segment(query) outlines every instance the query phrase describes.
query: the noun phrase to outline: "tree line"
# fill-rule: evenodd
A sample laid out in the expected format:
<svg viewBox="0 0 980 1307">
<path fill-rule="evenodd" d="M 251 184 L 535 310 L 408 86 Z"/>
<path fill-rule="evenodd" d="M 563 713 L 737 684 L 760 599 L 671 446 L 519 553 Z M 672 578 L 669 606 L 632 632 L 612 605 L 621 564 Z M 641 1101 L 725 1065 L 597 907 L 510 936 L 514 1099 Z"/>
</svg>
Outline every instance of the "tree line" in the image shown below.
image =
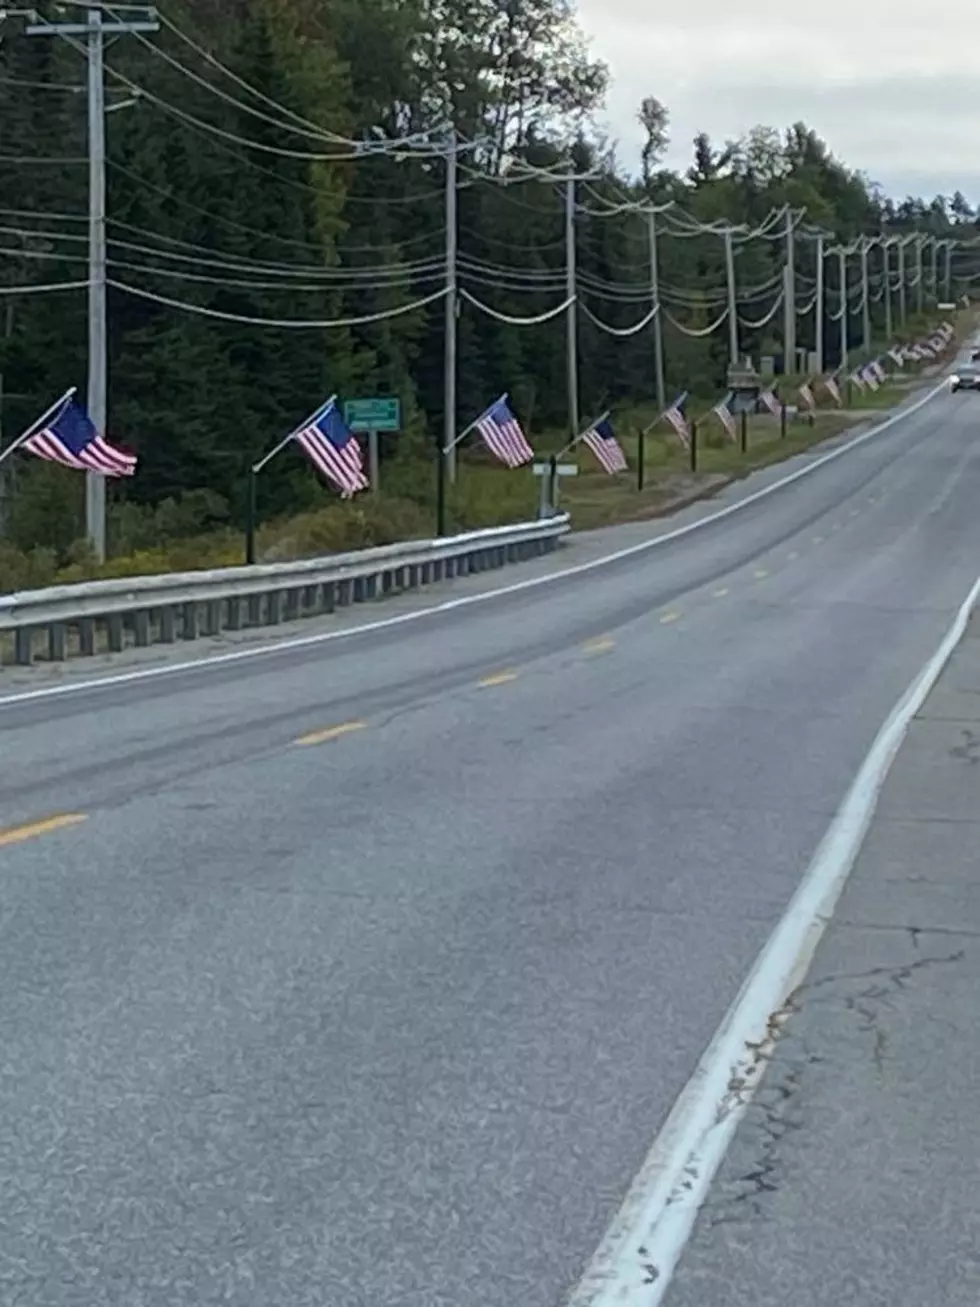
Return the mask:
<svg viewBox="0 0 980 1307">
<path fill-rule="evenodd" d="M 978 218 L 963 195 L 896 201 L 842 162 L 805 123 L 721 143 L 699 134 L 684 173 L 663 167 L 670 116 L 654 95 L 636 109 L 646 137 L 639 175 L 632 175 L 594 125 L 608 85 L 608 70 L 591 56 L 567 0 L 424 0 L 413 6 L 359 0 L 185 0 L 164 6 L 161 32 L 116 39 L 107 50 L 110 435 L 140 452 L 140 475 L 114 493 L 134 509 L 186 503 L 195 530 L 240 512 L 247 466 L 330 393 L 401 396 L 407 429 L 384 448 L 385 457 L 431 463 L 442 422 L 444 307 L 436 295 L 445 281 L 447 132 L 457 139 L 459 282 L 487 311 L 463 299 L 458 322 L 460 427 L 504 389 L 534 431 L 566 423 L 566 326 L 562 314 L 530 327 L 513 321 L 546 315 L 565 298 L 565 185 L 556 177 L 577 172 L 575 238 L 578 267 L 580 389 L 582 412 L 651 397 L 653 373 L 649 330 L 621 336 L 649 310 L 649 224 L 629 203 L 675 204 L 687 227 L 666 225 L 659 242 L 659 275 L 673 321 L 664 328 L 668 386 L 719 388 L 729 359 L 726 333 L 695 334 L 711 323 L 725 277 L 723 241 L 707 227 L 722 221 L 757 228 L 779 206 L 805 207 L 808 221 L 847 241 L 861 233 L 921 231 L 973 239 Z M 87 196 L 85 64 L 76 43 L 28 35 L 8 19 L 0 54 L 0 432 L 7 442 L 71 383 L 85 389 L 86 291 L 43 288 L 85 281 Z M 22 548 L 44 543 L 66 553 L 81 532 L 80 477 L 17 456 L 5 466 L 0 530 Z M 325 496 L 299 460 L 282 459 L 270 471 L 262 505 L 266 514 L 313 506 Z M 739 248 L 739 291 L 775 285 L 784 253 L 776 232 Z M 742 336 L 747 353 L 779 352 L 779 315 Z M 799 242 L 796 267 L 804 285 L 815 278 L 814 243 Z M 763 318 L 767 291 L 744 307 L 748 319 Z M 300 320 L 351 324 L 313 329 L 276 325 Z M 967 286 L 972 264 L 960 257 L 957 285 Z M 388 316 L 405 304 L 429 300 L 413 312 Z"/>
</svg>

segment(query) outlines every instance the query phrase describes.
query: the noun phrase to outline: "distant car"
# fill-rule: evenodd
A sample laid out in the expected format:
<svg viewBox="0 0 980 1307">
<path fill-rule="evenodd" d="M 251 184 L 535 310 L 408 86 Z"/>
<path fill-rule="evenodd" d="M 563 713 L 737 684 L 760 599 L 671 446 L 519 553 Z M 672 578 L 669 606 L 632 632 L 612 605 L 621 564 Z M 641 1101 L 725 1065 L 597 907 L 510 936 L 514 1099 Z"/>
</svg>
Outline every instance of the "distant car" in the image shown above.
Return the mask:
<svg viewBox="0 0 980 1307">
<path fill-rule="evenodd" d="M 969 390 L 980 391 L 980 365 L 971 363 L 960 366 L 951 378 L 951 391 Z"/>
</svg>

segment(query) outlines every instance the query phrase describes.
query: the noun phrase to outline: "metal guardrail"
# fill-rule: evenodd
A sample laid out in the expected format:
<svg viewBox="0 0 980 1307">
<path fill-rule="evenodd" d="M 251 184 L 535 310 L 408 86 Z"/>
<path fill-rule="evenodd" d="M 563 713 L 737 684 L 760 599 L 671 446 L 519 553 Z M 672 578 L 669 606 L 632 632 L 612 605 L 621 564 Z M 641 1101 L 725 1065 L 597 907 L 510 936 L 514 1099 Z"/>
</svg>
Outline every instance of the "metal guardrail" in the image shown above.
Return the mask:
<svg viewBox="0 0 980 1307">
<path fill-rule="evenodd" d="M 0 649 L 12 642 L 13 663 L 26 666 L 34 661 L 41 641 L 48 661 L 169 643 L 324 614 L 354 603 L 364 602 L 458 576 L 480 572 L 551 552 L 569 529 L 569 516 L 565 515 L 426 541 L 413 541 L 294 562 L 95 581 L 0 596 Z"/>
</svg>

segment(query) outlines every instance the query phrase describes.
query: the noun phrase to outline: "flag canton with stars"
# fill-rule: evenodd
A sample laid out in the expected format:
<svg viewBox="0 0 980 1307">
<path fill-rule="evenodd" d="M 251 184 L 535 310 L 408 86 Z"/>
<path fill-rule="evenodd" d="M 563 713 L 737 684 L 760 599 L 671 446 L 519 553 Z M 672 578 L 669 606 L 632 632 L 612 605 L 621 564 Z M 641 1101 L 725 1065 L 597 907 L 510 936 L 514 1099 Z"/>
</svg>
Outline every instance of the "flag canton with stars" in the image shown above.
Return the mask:
<svg viewBox="0 0 980 1307">
<path fill-rule="evenodd" d="M 364 473 L 362 452 L 356 439 L 347 426 L 335 403 L 332 399 L 327 405 L 310 419 L 296 434 L 295 438 L 321 473 L 337 486 L 344 498 L 352 497 L 356 492 L 368 488 L 369 482 Z"/>
<path fill-rule="evenodd" d="M 100 435 L 85 409 L 73 398 L 68 398 L 54 416 L 24 442 L 24 447 L 40 458 L 78 470 L 95 472 L 110 477 L 133 476 L 137 465 L 137 457 L 112 446 Z"/>
<path fill-rule="evenodd" d="M 613 474 L 627 470 L 627 460 L 608 420 L 603 419 L 590 428 L 583 437 L 583 441 L 593 452 L 602 466 L 608 473 Z"/>
<path fill-rule="evenodd" d="M 514 468 L 524 465 L 533 459 L 533 450 L 525 436 L 519 422 L 509 407 L 506 395 L 491 406 L 475 425 L 490 452 L 509 467 Z"/>
</svg>

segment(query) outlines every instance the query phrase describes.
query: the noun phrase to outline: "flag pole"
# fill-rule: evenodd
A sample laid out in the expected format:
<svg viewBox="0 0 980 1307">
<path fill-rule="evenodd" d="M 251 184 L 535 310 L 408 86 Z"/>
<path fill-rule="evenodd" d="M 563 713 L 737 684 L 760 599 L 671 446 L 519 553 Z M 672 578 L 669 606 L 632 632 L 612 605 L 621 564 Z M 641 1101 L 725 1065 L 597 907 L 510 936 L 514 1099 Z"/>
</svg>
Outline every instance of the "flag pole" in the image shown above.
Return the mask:
<svg viewBox="0 0 980 1307">
<path fill-rule="evenodd" d="M 256 475 L 298 434 L 336 403 L 337 396 L 334 394 L 299 424 L 270 451 L 251 467 L 251 471 Z"/>
<path fill-rule="evenodd" d="M 32 424 L 5 449 L 0 454 L 0 465 L 37 432 L 47 422 L 49 418 L 67 404 L 73 398 L 78 388 L 73 386 L 51 406 Z"/>
</svg>

